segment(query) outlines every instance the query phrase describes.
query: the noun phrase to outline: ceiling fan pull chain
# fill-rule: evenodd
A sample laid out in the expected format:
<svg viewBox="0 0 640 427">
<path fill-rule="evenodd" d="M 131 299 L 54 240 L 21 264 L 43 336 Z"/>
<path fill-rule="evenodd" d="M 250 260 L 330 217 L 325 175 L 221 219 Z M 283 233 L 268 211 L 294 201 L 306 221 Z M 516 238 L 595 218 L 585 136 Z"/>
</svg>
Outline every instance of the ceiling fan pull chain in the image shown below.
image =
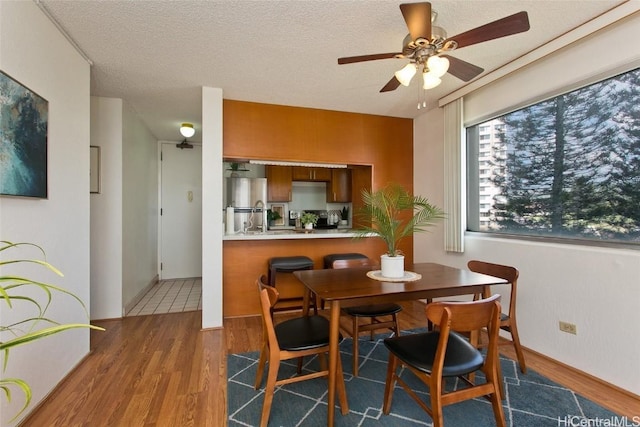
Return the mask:
<svg viewBox="0 0 640 427">
<path fill-rule="evenodd" d="M 426 100 L 426 90 L 420 86 L 418 94 L 418 98 L 417 109 L 419 110 L 422 108 L 426 108 L 427 105 Z"/>
</svg>

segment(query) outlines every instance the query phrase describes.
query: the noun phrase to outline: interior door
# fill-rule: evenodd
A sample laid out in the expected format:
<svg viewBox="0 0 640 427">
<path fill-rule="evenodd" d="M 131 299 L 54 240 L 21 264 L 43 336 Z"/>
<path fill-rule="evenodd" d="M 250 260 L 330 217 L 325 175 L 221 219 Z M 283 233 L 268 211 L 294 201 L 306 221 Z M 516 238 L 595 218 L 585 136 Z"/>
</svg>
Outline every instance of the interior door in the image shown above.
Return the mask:
<svg viewBox="0 0 640 427">
<path fill-rule="evenodd" d="M 161 225 L 160 278 L 165 279 L 201 277 L 202 270 L 202 150 L 200 145 L 195 145 L 190 149 L 183 149 L 177 148 L 175 143 L 162 143 L 161 148 L 161 206 L 160 221 Z"/>
</svg>

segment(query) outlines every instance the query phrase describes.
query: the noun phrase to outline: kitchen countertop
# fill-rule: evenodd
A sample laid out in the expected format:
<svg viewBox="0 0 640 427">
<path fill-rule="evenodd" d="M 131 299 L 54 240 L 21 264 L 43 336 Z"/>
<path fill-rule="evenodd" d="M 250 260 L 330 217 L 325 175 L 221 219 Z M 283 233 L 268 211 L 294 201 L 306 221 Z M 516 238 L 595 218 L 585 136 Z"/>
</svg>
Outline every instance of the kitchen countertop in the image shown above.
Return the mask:
<svg viewBox="0 0 640 427">
<path fill-rule="evenodd" d="M 282 230 L 270 230 L 266 232 L 249 232 L 246 234 L 240 232 L 232 235 L 226 233 L 223 237 L 223 241 L 232 240 L 277 240 L 300 239 L 336 238 L 352 238 L 356 234 L 350 229 L 326 229 L 314 230 L 310 232 L 306 232 L 302 230 Z"/>
</svg>

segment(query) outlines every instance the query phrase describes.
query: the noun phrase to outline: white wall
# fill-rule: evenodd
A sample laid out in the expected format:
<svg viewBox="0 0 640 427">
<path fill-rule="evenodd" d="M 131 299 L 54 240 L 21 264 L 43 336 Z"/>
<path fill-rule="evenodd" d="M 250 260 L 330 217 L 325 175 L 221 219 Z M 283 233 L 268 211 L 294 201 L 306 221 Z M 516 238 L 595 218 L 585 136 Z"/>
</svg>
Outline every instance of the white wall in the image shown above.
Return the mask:
<svg viewBox="0 0 640 427">
<path fill-rule="evenodd" d="M 222 328 L 223 317 L 222 296 L 222 267 L 223 209 L 222 202 L 223 198 L 222 143 L 223 94 L 221 89 L 216 88 L 202 87 L 202 94 L 202 193 L 202 216 L 203 220 L 202 229 L 202 328 Z"/>
<path fill-rule="evenodd" d="M 142 291 L 157 278 L 158 188 L 157 142 L 148 129 L 135 114 L 128 104 L 117 98 L 91 97 L 91 144 L 101 148 L 101 194 L 91 194 L 91 220 L 92 260 L 91 265 L 92 319 L 118 318 L 124 315 L 123 310 Z"/>
<path fill-rule="evenodd" d="M 100 146 L 101 162 L 101 187 L 100 194 L 91 194 L 91 310 L 92 319 L 119 318 L 122 314 L 123 301 L 122 288 L 123 266 L 123 230 L 122 201 L 123 175 L 122 166 L 123 148 L 122 144 L 123 126 L 122 118 L 123 104 L 122 99 L 98 97 L 91 97 L 91 145 Z"/>
<path fill-rule="evenodd" d="M 474 258 L 516 266 L 520 271 L 518 302 L 518 323 L 522 344 L 527 347 L 634 393 L 640 395 L 640 339 L 640 323 L 637 319 L 637 312 L 640 305 L 640 251 L 532 242 L 484 237 L 478 234 L 465 236 L 465 254 L 444 253 L 442 226 L 431 234 L 418 234 L 414 240 L 415 260 L 439 262 L 463 268 L 467 261 Z M 444 198 L 443 189 L 443 112 L 436 109 L 414 120 L 415 150 L 414 166 L 415 174 L 414 183 L 416 190 L 442 206 Z M 549 68 L 549 61 L 563 60 L 554 69 L 564 75 L 584 75 L 587 63 L 594 60 L 593 55 L 582 54 L 569 63 L 564 62 L 565 55 L 551 56 L 524 71 L 528 76 Z M 592 39 L 590 43 L 601 42 L 608 46 L 608 56 L 620 46 L 617 39 L 610 39 L 614 33 L 618 38 L 626 32 L 635 33 L 640 26 L 640 17 L 635 17 Z M 499 98 L 498 91 L 510 86 L 508 81 L 499 81 L 494 85 L 482 89 L 489 100 Z M 639 56 L 639 46 L 625 43 L 618 51 L 627 58 Z M 560 320 L 577 324 L 577 336 L 560 332 L 557 325 Z M 582 43 L 569 48 L 568 56 L 572 48 L 583 49 Z M 520 78 L 519 73 L 514 73 L 506 78 Z M 537 78 L 538 85 L 543 85 L 545 80 Z M 610 62 L 619 66 L 620 59 Z M 546 82 L 554 83 L 546 74 Z M 627 34 L 623 39 L 635 39 Z M 599 51 L 593 47 L 589 51 Z"/>
<path fill-rule="evenodd" d="M 123 121 L 122 146 L 122 262 L 122 300 L 125 307 L 152 282 L 157 280 L 158 268 L 158 174 L 157 141 L 131 108 L 125 102 L 122 114 Z"/>
<path fill-rule="evenodd" d="M 89 306 L 89 255 L 90 251 L 89 236 L 89 113 L 90 71 L 89 66 L 58 31 L 33 2 L 0 2 L 0 69 L 48 100 L 49 115 L 48 130 L 48 182 L 49 194 L 47 200 L 0 197 L 0 239 L 38 243 L 46 249 L 49 261 L 66 275 L 62 278 L 44 273 L 36 267 L 23 268 L 20 273 L 55 283 L 75 293 Z M 65 332 L 12 350 L 7 369 L 1 376 L 22 378 L 31 385 L 33 392 L 32 409 L 89 352 L 89 330 L 83 329 Z M 68 298 L 57 298 L 48 311 L 49 316 L 64 323 L 84 322 L 88 320 L 80 306 Z M 15 391 L 12 403 L 8 404 L 3 393 L 0 399 L 0 425 L 8 425 L 8 421 L 24 403 L 20 395 Z M 10 311 L 3 306 L 0 315 L 0 325 L 31 314 L 19 306 Z M 25 252 L 24 256 L 35 256 Z"/>
<path fill-rule="evenodd" d="M 640 40 L 640 19 L 637 13 L 599 32 L 598 36 L 584 38 L 520 70 L 479 89 L 464 97 L 464 123 L 476 122 L 495 116 L 506 109 L 510 110 L 515 106 L 526 106 L 567 90 L 582 86 L 587 82 L 611 76 L 640 66 L 640 49 L 635 44 L 628 46 L 620 40 Z"/>
</svg>

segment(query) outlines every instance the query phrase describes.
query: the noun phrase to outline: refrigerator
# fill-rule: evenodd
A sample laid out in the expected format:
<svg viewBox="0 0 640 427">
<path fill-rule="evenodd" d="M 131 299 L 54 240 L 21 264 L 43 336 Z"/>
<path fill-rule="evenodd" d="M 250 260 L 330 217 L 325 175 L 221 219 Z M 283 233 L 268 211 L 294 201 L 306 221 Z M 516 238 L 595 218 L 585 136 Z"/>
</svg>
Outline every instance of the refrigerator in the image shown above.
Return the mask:
<svg viewBox="0 0 640 427">
<path fill-rule="evenodd" d="M 267 178 L 262 178 L 227 177 L 226 180 L 227 196 L 226 201 L 227 210 L 226 221 L 226 230 L 227 234 L 231 234 L 245 231 L 266 231 L 267 227 L 267 211 L 266 207 L 267 195 Z"/>
</svg>

